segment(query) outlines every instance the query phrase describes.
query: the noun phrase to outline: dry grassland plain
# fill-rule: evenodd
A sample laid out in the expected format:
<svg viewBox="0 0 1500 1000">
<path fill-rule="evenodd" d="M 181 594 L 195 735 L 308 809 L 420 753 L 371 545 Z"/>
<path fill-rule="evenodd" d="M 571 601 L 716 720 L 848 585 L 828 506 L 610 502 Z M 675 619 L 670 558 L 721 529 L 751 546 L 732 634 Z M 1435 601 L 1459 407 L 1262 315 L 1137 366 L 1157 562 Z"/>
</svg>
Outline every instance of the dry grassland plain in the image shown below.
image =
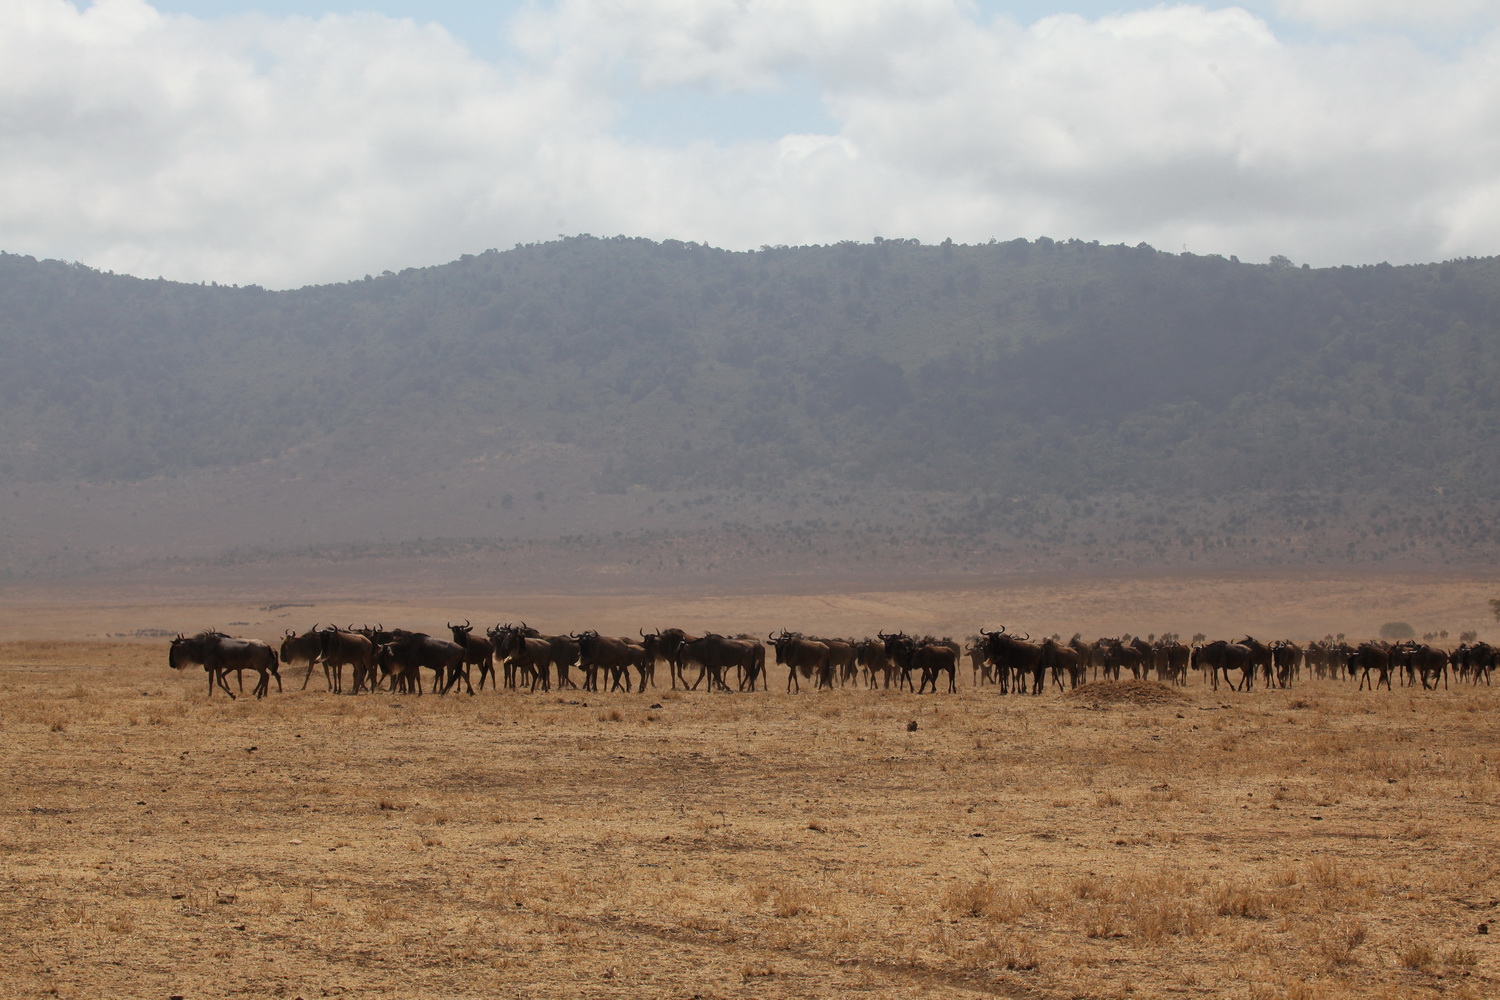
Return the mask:
<svg viewBox="0 0 1500 1000">
<path fill-rule="evenodd" d="M 876 996 L 1355 998 L 1500 996 L 1500 924 L 1500 855 L 1497 688 L 1356 692 L 1353 684 L 1305 680 L 1291 691 L 1210 692 L 1197 677 L 1178 692 L 1153 686 L 1018 698 L 964 684 L 955 696 L 845 690 L 787 695 L 776 667 L 769 693 L 718 695 L 692 692 L 333 696 L 286 674 L 287 691 L 260 702 L 207 696 L 204 675 L 168 671 L 164 643 L 47 639 L 0 642 L 0 724 L 8 739 L 0 797 L 0 995 L 82 997 L 775 997 Z"/>
</svg>

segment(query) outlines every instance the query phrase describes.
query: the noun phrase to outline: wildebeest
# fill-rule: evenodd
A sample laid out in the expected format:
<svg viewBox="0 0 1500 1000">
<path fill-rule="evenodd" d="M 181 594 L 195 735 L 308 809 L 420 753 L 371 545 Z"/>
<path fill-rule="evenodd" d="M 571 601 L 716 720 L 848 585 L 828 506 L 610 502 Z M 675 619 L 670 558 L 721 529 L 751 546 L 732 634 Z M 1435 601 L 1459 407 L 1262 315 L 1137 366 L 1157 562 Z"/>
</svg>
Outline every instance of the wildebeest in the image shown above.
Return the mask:
<svg viewBox="0 0 1500 1000">
<path fill-rule="evenodd" d="M 1191 657 L 1191 650 L 1187 645 L 1172 639 L 1158 640 L 1158 654 L 1157 665 L 1158 677 L 1167 679 L 1173 685 L 1186 685 Z"/>
<path fill-rule="evenodd" d="M 433 690 L 443 695 L 461 679 L 464 683 L 468 693 L 473 694 L 464 659 L 464 648 L 450 641 L 436 638 L 426 633 L 394 630 L 392 642 L 385 646 L 388 667 L 392 673 L 416 677 L 417 694 L 421 694 L 420 673 L 415 669 L 424 667 L 433 671 Z"/>
<path fill-rule="evenodd" d="M 881 686 L 882 679 L 884 688 L 889 689 L 894 667 L 888 655 L 883 641 L 867 638 L 856 644 L 856 658 L 859 665 L 866 675 L 869 688 L 873 690 Z"/>
<path fill-rule="evenodd" d="M 644 690 L 649 677 L 645 646 L 625 638 L 601 636 L 596 629 L 569 635 L 578 642 L 580 666 L 585 673 L 585 690 L 597 690 L 598 674 L 602 670 L 607 672 L 611 680 L 611 690 L 623 688 L 627 692 L 631 690 L 629 671 L 634 666 L 640 674 L 639 690 Z"/>
<path fill-rule="evenodd" d="M 1081 633 L 1076 633 L 1069 639 L 1067 645 L 1079 654 L 1080 665 L 1086 679 L 1088 670 L 1091 666 L 1095 668 L 1097 679 L 1097 670 L 1099 663 L 1098 650 L 1097 645 L 1086 644 L 1081 639 Z"/>
<path fill-rule="evenodd" d="M 357 632 L 330 626 L 321 631 L 321 656 L 326 672 L 332 672 L 334 692 L 341 693 L 343 667 L 348 666 L 352 668 L 353 691 L 357 693 L 367 687 L 373 692 L 377 684 L 375 646 L 371 639 Z"/>
<path fill-rule="evenodd" d="M 1032 677 L 1031 694 L 1040 696 L 1045 686 L 1045 665 L 1042 659 L 1042 649 L 1040 645 L 1008 633 L 1005 626 L 996 631 L 980 630 L 980 634 L 985 637 L 990 658 L 999 670 L 1008 671 L 1016 675 L 1016 693 L 1023 693 L 1025 688 L 1024 678 L 1028 675 Z"/>
<path fill-rule="evenodd" d="M 683 672 L 683 659 L 681 651 L 684 644 L 699 638 L 688 634 L 682 629 L 673 627 L 646 634 L 642 629 L 638 629 L 642 637 L 642 643 L 653 663 L 658 657 L 667 663 L 672 690 L 677 690 L 679 679 L 685 689 L 689 687 Z M 696 688 L 698 680 L 691 687 Z"/>
<path fill-rule="evenodd" d="M 448 621 L 447 627 L 451 630 L 454 642 L 464 648 L 466 665 L 478 666 L 480 670 L 479 690 L 483 690 L 487 678 L 492 686 L 496 686 L 493 675 L 494 645 L 488 637 L 471 635 L 473 627 L 467 618 L 461 627 Z"/>
<path fill-rule="evenodd" d="M 1086 676 L 1079 651 L 1050 637 L 1043 640 L 1041 665 L 1044 671 L 1049 671 L 1059 691 L 1064 690 L 1062 681 L 1063 673 L 1067 674 L 1071 688 L 1076 689 Z"/>
<path fill-rule="evenodd" d="M 1418 677 L 1424 689 L 1437 688 L 1437 678 L 1441 675 L 1445 689 L 1448 685 L 1447 673 L 1448 657 L 1446 653 L 1429 645 L 1409 641 L 1392 648 L 1392 659 L 1405 669 L 1408 683 L 1415 683 Z"/>
<path fill-rule="evenodd" d="M 976 687 L 983 683 L 993 683 L 995 679 L 993 664 L 989 661 L 986 644 L 980 636 L 971 636 L 968 640 L 964 649 L 964 655 L 968 658 L 971 665 L 971 673 L 973 682 Z"/>
<path fill-rule="evenodd" d="M 732 667 L 740 669 L 739 690 L 754 690 L 757 680 L 764 674 L 765 646 L 758 640 L 749 637 L 731 638 L 711 632 L 702 636 L 685 640 L 678 649 L 678 655 L 682 664 L 696 663 L 702 668 L 700 675 L 708 680 L 708 690 L 730 690 L 726 680 L 727 670 Z"/>
<path fill-rule="evenodd" d="M 830 675 L 837 678 L 841 687 L 858 677 L 857 645 L 853 641 L 837 638 L 817 637 L 829 650 L 828 668 Z"/>
<path fill-rule="evenodd" d="M 1192 648 L 1191 667 L 1208 671 L 1213 690 L 1218 690 L 1219 679 L 1218 674 L 1222 672 L 1226 681 L 1236 690 L 1250 690 L 1253 685 L 1256 664 L 1252 650 L 1242 644 L 1218 640 Z M 1242 674 L 1240 684 L 1234 684 L 1229 675 L 1232 670 L 1239 670 Z"/>
<path fill-rule="evenodd" d="M 920 640 L 901 632 L 889 634 L 881 632 L 879 636 L 885 644 L 887 657 L 902 671 L 907 674 L 914 670 L 920 671 L 920 681 L 917 693 L 924 693 L 930 684 L 932 692 L 937 694 L 939 674 L 947 673 L 950 693 L 956 692 L 956 673 L 958 658 L 957 644 L 924 637 Z"/>
<path fill-rule="evenodd" d="M 779 635 L 769 635 L 768 639 L 775 649 L 775 663 L 789 667 L 787 690 L 800 692 L 799 674 L 806 678 L 816 678 L 818 688 L 833 686 L 827 645 L 820 641 L 808 639 L 800 633 L 794 633 L 783 629 Z"/>
<path fill-rule="evenodd" d="M 1391 691 L 1392 658 L 1390 649 L 1382 644 L 1371 642 L 1364 642 L 1355 647 L 1348 661 L 1349 673 L 1358 673 L 1360 678 L 1358 690 L 1363 690 L 1368 682 L 1373 690 L 1383 683 Z M 1376 675 L 1375 680 L 1371 683 L 1370 674 L 1373 669 Z"/>
<path fill-rule="evenodd" d="M 1450 663 L 1459 679 L 1467 679 L 1477 685 L 1481 677 L 1488 686 L 1491 682 L 1490 676 L 1496 661 L 1496 649 L 1485 642 L 1461 643 L 1450 655 Z"/>
<path fill-rule="evenodd" d="M 276 677 L 280 693 L 281 685 L 276 651 L 267 643 L 257 640 L 238 639 L 213 630 L 206 630 L 190 637 L 179 634 L 172 640 L 169 652 L 169 666 L 179 671 L 193 664 L 201 665 L 208 676 L 208 693 L 210 697 L 216 682 L 233 700 L 235 696 L 228 686 L 224 676 L 229 670 L 242 671 L 247 669 L 256 671 L 260 678 L 253 692 L 258 700 L 268 693 L 270 677 Z"/>
<path fill-rule="evenodd" d="M 1271 654 L 1277 686 L 1283 688 L 1290 688 L 1302 662 L 1303 654 L 1301 647 L 1288 640 L 1276 640 L 1271 645 Z"/>
<path fill-rule="evenodd" d="M 305 662 L 307 666 L 302 689 L 305 689 L 314 666 L 321 658 L 323 638 L 316 622 L 311 629 L 299 635 L 289 629 L 285 633 L 280 649 L 280 661 L 287 666 Z M 327 682 L 331 686 L 331 679 Z"/>
<path fill-rule="evenodd" d="M 516 688 L 518 676 L 530 682 L 530 691 L 535 692 L 539 685 L 544 692 L 550 690 L 549 668 L 554 656 L 553 643 L 523 623 L 519 625 L 498 625 L 488 631 L 494 654 L 500 656 L 506 687 Z M 560 676 L 559 687 L 566 674 L 565 667 Z"/>
<path fill-rule="evenodd" d="M 1266 644 L 1247 635 L 1238 642 L 1250 650 L 1255 667 L 1259 669 L 1268 688 L 1274 684 L 1275 679 L 1272 648 Z"/>
</svg>

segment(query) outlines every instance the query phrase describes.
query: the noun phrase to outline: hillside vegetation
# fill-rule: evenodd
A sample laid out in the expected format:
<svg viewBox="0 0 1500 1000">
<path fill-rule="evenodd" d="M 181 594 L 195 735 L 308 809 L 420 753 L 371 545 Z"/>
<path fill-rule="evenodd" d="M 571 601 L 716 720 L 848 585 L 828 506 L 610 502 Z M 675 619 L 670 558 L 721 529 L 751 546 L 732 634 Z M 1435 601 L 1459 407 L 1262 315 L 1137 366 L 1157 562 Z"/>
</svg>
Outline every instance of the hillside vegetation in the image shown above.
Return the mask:
<svg viewBox="0 0 1500 1000">
<path fill-rule="evenodd" d="M 1449 507 L 1496 495 L 1500 386 L 1500 262 L 1490 257 L 1426 265 L 1317 269 L 1050 239 L 968 246 L 895 240 L 738 253 L 671 241 L 583 236 L 335 285 L 284 291 L 145 280 L 11 254 L 0 258 L 0 484 L 129 483 L 268 462 L 359 465 L 369 481 L 446 479 L 488 441 L 555 455 L 561 491 L 606 496 L 636 490 L 774 496 L 941 492 L 965 498 L 947 514 L 982 531 L 1041 498 L 1164 497 L 1211 505 L 1292 497 L 1297 511 L 1323 517 L 1382 497 L 1406 504 L 1440 496 Z"/>
<path fill-rule="evenodd" d="M 326 437 L 372 452 L 414 430 L 500 423 L 520 437 L 579 443 L 602 456 L 598 486 L 779 486 L 811 473 L 840 480 L 971 487 L 1004 482 L 1018 491 L 1183 488 L 1219 493 L 1247 488 L 1492 490 L 1500 380 L 1500 265 L 1493 258 L 1422 266 L 1312 270 L 1074 242 L 922 247 L 898 241 L 732 253 L 689 244 L 579 237 L 356 282 L 282 292 L 142 280 L 55 262 L 0 256 L 0 420 L 4 478 L 128 479 L 267 457 Z"/>
</svg>

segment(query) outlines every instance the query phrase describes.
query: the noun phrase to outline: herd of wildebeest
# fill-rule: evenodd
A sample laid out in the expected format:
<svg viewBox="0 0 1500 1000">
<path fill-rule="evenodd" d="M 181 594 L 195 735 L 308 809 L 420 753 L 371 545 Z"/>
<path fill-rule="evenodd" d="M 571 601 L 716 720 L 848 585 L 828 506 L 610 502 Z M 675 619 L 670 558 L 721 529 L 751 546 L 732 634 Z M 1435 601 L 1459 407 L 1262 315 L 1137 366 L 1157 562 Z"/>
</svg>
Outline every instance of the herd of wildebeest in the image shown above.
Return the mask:
<svg viewBox="0 0 1500 1000">
<path fill-rule="evenodd" d="M 1253 639 L 1181 642 L 1177 635 L 1062 640 L 1057 634 L 1034 642 L 1027 634 L 981 629 L 963 645 L 951 638 L 893 633 L 862 639 L 816 637 L 784 629 L 769 636 L 692 634 L 675 628 L 639 633 L 639 638 L 604 636 L 595 629 L 547 636 L 523 623 L 498 625 L 479 636 L 468 621 L 449 625 L 452 640 L 404 629 L 317 627 L 300 634 L 288 630 L 278 648 L 259 640 L 236 638 L 212 629 L 172 639 L 169 661 L 174 670 L 200 665 L 206 672 L 210 697 L 216 685 L 233 698 L 226 676 L 233 671 L 242 692 L 244 671 L 259 674 L 254 696 L 265 697 L 273 677 L 281 691 L 280 666 L 305 665 L 302 688 L 320 665 L 329 691 L 344 692 L 344 669 L 350 670 L 350 692 L 423 693 L 423 669 L 432 671 L 430 690 L 444 694 L 459 686 L 473 695 L 472 672 L 478 668 L 478 688 L 562 689 L 643 691 L 656 685 L 657 665 L 665 664 L 673 688 L 719 691 L 768 689 L 767 646 L 774 651 L 774 663 L 787 668 L 787 692 L 800 691 L 804 680 L 817 689 L 855 684 L 924 692 L 956 691 L 960 663 L 967 659 L 975 685 L 993 685 L 1002 693 L 1041 695 L 1050 682 L 1059 690 L 1075 688 L 1090 680 L 1153 679 L 1164 684 L 1186 685 L 1190 671 L 1199 670 L 1216 691 L 1222 678 L 1233 690 L 1252 690 L 1258 676 L 1266 686 L 1288 688 L 1305 672 L 1317 678 L 1358 678 L 1360 688 L 1392 687 L 1392 678 L 1426 689 L 1448 684 L 1450 674 L 1465 682 L 1489 684 L 1498 650 L 1483 641 L 1464 642 L 1451 651 L 1420 641 L 1347 643 L 1332 636 L 1302 645 L 1281 639 L 1268 643 Z"/>
</svg>

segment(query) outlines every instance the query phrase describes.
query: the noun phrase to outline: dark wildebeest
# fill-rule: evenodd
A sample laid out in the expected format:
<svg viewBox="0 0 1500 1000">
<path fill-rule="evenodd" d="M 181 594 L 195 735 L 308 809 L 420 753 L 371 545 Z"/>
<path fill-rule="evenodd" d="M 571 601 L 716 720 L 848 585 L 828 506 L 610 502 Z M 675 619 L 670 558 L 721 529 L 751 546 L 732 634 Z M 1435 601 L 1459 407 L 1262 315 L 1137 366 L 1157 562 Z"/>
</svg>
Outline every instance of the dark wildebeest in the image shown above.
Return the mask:
<svg viewBox="0 0 1500 1000">
<path fill-rule="evenodd" d="M 1082 642 L 1080 633 L 1075 632 L 1073 636 L 1069 639 L 1067 645 L 1079 654 L 1080 666 L 1084 671 L 1085 681 L 1087 677 L 1087 672 L 1090 667 L 1095 667 L 1095 675 L 1097 679 L 1098 653 L 1096 646 Z"/>
<path fill-rule="evenodd" d="M 990 658 L 1000 670 L 1011 671 L 1016 677 L 1015 693 L 1025 693 L 1025 676 L 1030 675 L 1032 679 L 1031 694 L 1040 696 L 1045 686 L 1045 665 L 1042 659 L 1042 649 L 1040 645 L 1008 633 L 1003 625 L 998 631 L 980 630 L 986 641 Z"/>
<path fill-rule="evenodd" d="M 1122 668 L 1127 669 L 1131 672 L 1133 679 L 1141 679 L 1143 668 L 1142 654 L 1139 649 L 1119 638 L 1100 639 L 1104 644 L 1105 675 L 1119 681 Z"/>
<path fill-rule="evenodd" d="M 856 658 L 861 668 L 866 672 L 869 688 L 873 690 L 880 686 L 881 678 L 885 689 L 889 688 L 894 670 L 883 641 L 867 638 L 856 644 Z"/>
<path fill-rule="evenodd" d="M 1372 691 L 1382 683 L 1391 691 L 1392 656 L 1390 648 L 1379 643 L 1365 642 L 1355 647 L 1348 660 L 1348 669 L 1351 674 L 1358 673 L 1360 678 L 1358 689 L 1362 691 L 1370 679 L 1372 669 L 1376 674 L 1376 679 L 1370 684 Z"/>
<path fill-rule="evenodd" d="M 389 687 L 393 693 L 410 694 L 421 694 L 420 665 L 398 655 L 393 642 L 381 643 L 375 647 L 375 660 L 381 681 L 389 677 Z"/>
<path fill-rule="evenodd" d="M 1259 670 L 1268 688 L 1272 687 L 1275 681 L 1273 652 L 1270 646 L 1247 635 L 1239 641 L 1239 644 L 1249 648 L 1255 665 Z"/>
<path fill-rule="evenodd" d="M 478 666 L 480 670 L 479 690 L 483 691 L 487 677 L 490 681 L 492 687 L 497 686 L 493 674 L 494 645 L 489 638 L 471 635 L 473 627 L 467 618 L 461 627 L 448 621 L 447 627 L 451 630 L 454 642 L 464 648 L 466 665 Z"/>
<path fill-rule="evenodd" d="M 201 665 L 208 676 L 208 693 L 210 697 L 216 682 L 233 700 L 236 695 L 228 688 L 224 675 L 229 671 L 254 670 L 261 676 L 253 692 L 258 700 L 268 693 L 270 677 L 275 676 L 281 691 L 277 652 L 267 643 L 257 640 L 238 639 L 212 630 L 206 630 L 188 638 L 180 634 L 173 639 L 169 651 L 169 665 L 177 671 L 193 664 Z"/>
<path fill-rule="evenodd" d="M 667 662 L 672 689 L 677 690 L 679 679 L 684 689 L 689 687 L 683 672 L 683 662 L 681 650 L 684 643 L 698 639 L 679 628 L 668 628 L 649 634 L 640 630 L 649 655 L 659 658 Z M 694 689 L 703 678 L 702 673 L 692 686 Z"/>
<path fill-rule="evenodd" d="M 974 636 L 969 639 L 964 652 L 970 662 L 973 683 L 976 687 L 983 683 L 995 683 L 993 665 L 989 659 L 986 645 L 980 637 Z"/>
<path fill-rule="evenodd" d="M 377 683 L 375 645 L 371 639 L 357 632 L 343 630 L 332 626 L 321 631 L 321 657 L 326 671 L 331 671 L 333 678 L 333 690 L 337 693 L 342 691 L 342 675 L 344 666 L 352 667 L 353 692 L 358 693 L 367 686 L 373 692 Z"/>
<path fill-rule="evenodd" d="M 1277 686 L 1281 688 L 1291 688 L 1294 680 L 1299 671 L 1303 656 L 1302 648 L 1288 640 L 1276 640 L 1271 643 L 1271 653 Z"/>
<path fill-rule="evenodd" d="M 571 680 L 570 670 L 579 663 L 579 650 L 577 641 L 568 635 L 538 636 L 549 643 L 550 655 L 549 662 L 557 677 L 557 686 L 559 690 L 566 688 L 577 689 L 577 685 Z"/>
<path fill-rule="evenodd" d="M 1186 685 L 1191 657 L 1191 648 L 1179 641 L 1171 640 L 1158 640 L 1158 677 L 1165 677 L 1173 685 Z"/>
<path fill-rule="evenodd" d="M 793 633 L 783 629 L 779 636 L 773 635 L 767 636 L 775 650 L 775 663 L 787 666 L 789 671 L 787 689 L 789 693 L 795 690 L 800 693 L 799 673 L 806 678 L 816 678 L 818 688 L 831 687 L 832 681 L 828 647 L 823 642 L 807 638 L 799 633 Z"/>
<path fill-rule="evenodd" d="M 1157 659 L 1157 651 L 1155 646 L 1138 636 L 1130 639 L 1130 647 L 1140 655 L 1140 676 L 1136 679 L 1146 679 L 1152 671 L 1156 669 Z"/>
<path fill-rule="evenodd" d="M 904 673 L 908 675 L 914 670 L 920 671 L 920 681 L 916 693 L 924 693 L 930 684 L 932 692 L 937 694 L 939 674 L 946 673 L 949 679 L 949 693 L 956 693 L 956 672 L 959 655 L 957 644 L 950 641 L 937 640 L 930 636 L 918 639 L 900 632 L 890 635 L 878 633 L 885 644 L 887 656 Z"/>
<path fill-rule="evenodd" d="M 524 624 L 518 626 L 510 624 L 494 627 L 488 631 L 494 654 L 500 656 L 506 687 L 516 688 L 518 676 L 530 682 L 530 691 L 534 693 L 539 685 L 543 691 L 550 691 L 550 665 L 554 655 L 552 642 Z"/>
<path fill-rule="evenodd" d="M 611 682 L 611 690 L 622 689 L 628 693 L 631 689 L 629 671 L 631 667 L 636 667 L 640 673 L 640 689 L 644 690 L 648 678 L 645 647 L 624 638 L 601 636 L 595 629 L 569 635 L 578 642 L 580 666 L 585 674 L 585 690 L 598 691 L 598 675 L 601 670 L 608 672 Z"/>
<path fill-rule="evenodd" d="M 1496 661 L 1496 652 L 1494 647 L 1484 642 L 1462 643 L 1450 656 L 1450 662 L 1460 679 L 1467 679 L 1477 685 L 1482 676 L 1487 686 L 1491 683 L 1490 675 Z"/>
<path fill-rule="evenodd" d="M 450 641 L 436 638 L 425 633 L 394 630 L 392 642 L 385 648 L 389 649 L 393 673 L 409 674 L 412 669 L 423 667 L 433 670 L 433 690 L 443 695 L 459 681 L 463 681 L 468 693 L 472 695 L 473 691 L 465 664 L 463 647 Z M 420 673 L 417 673 L 417 694 L 421 694 Z"/>
<path fill-rule="evenodd" d="M 840 686 L 845 686 L 850 680 L 857 680 L 858 670 L 857 646 L 853 641 L 837 638 L 813 637 L 828 647 L 829 653 L 828 668 L 831 676 L 837 678 Z"/>
<path fill-rule="evenodd" d="M 1060 691 L 1064 690 L 1062 679 L 1064 672 L 1068 676 L 1071 688 L 1076 689 L 1086 677 L 1079 652 L 1070 646 L 1061 643 L 1050 637 L 1042 641 L 1042 666 L 1044 670 L 1050 671 L 1053 681 Z"/>
<path fill-rule="evenodd" d="M 707 690 L 730 690 L 726 677 L 729 667 L 739 668 L 739 690 L 754 690 L 756 682 L 764 673 L 765 647 L 759 640 L 747 637 L 730 638 L 710 632 L 700 637 L 685 640 L 679 647 L 678 654 L 683 664 L 697 664 L 701 667 L 700 676 L 708 679 Z"/>
<path fill-rule="evenodd" d="M 316 622 L 312 629 L 299 635 L 289 629 L 285 633 L 280 649 L 280 662 L 290 667 L 297 663 L 307 663 L 302 689 L 306 689 L 314 665 L 322 658 L 322 634 Z M 332 683 L 325 670 L 325 678 L 331 689 Z"/>
<path fill-rule="evenodd" d="M 1448 658 L 1445 652 L 1429 645 L 1406 641 L 1393 649 L 1392 655 L 1406 671 L 1409 683 L 1414 683 L 1419 678 L 1424 689 L 1436 689 L 1438 676 L 1442 677 L 1444 688 L 1448 686 L 1447 670 Z"/>
<path fill-rule="evenodd" d="M 1224 679 L 1236 690 L 1252 690 L 1256 666 L 1252 649 L 1241 644 L 1217 640 L 1205 645 L 1194 647 L 1191 658 L 1191 666 L 1209 672 L 1213 690 L 1218 689 L 1220 671 L 1224 674 Z M 1242 675 L 1240 684 L 1234 684 L 1229 675 L 1231 670 L 1240 670 Z"/>
</svg>

